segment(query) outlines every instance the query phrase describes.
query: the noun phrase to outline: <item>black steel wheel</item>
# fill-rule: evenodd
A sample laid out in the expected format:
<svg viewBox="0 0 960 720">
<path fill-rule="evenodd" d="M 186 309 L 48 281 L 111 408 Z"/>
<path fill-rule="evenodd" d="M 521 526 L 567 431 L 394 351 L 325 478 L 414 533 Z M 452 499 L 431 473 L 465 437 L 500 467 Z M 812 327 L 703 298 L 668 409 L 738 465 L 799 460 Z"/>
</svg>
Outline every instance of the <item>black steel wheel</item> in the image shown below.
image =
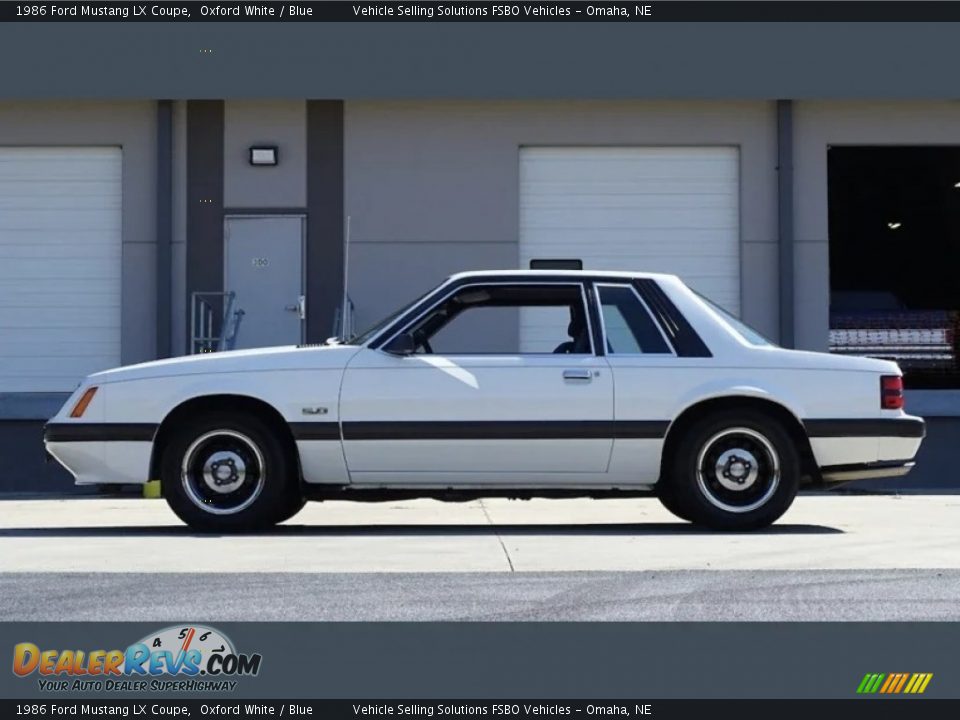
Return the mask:
<svg viewBox="0 0 960 720">
<path fill-rule="evenodd" d="M 799 453 L 792 438 L 778 420 L 761 412 L 750 410 L 713 413 L 696 422 L 677 443 L 668 478 L 670 499 L 677 509 L 677 514 L 701 525 L 722 530 L 748 530 L 766 527 L 783 515 L 793 502 L 799 488 L 800 472 Z"/>
<path fill-rule="evenodd" d="M 169 506 L 180 518 L 194 529 L 209 532 L 231 532 L 263 529 L 289 518 L 304 505 L 296 472 L 296 463 L 272 428 L 254 416 L 243 414 L 211 413 L 198 418 L 176 431 L 163 452 L 161 463 L 161 487 Z"/>
</svg>

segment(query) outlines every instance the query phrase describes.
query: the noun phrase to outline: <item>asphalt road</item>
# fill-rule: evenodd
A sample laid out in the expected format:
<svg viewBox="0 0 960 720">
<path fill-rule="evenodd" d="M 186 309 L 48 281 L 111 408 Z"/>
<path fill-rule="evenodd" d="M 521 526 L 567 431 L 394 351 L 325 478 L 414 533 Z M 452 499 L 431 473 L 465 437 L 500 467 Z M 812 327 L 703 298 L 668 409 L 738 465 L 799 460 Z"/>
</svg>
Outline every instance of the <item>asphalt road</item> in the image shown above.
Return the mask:
<svg viewBox="0 0 960 720">
<path fill-rule="evenodd" d="M 134 499 L 0 500 L 0 620 L 491 620 L 960 620 L 960 496 L 802 496 L 780 523 L 762 533 L 720 534 L 701 531 L 672 518 L 655 500 L 564 500 L 517 502 L 494 500 L 457 504 L 417 501 L 371 505 L 334 502 L 312 505 L 274 533 L 239 536 L 198 536 L 181 525 L 162 502 Z"/>
<path fill-rule="evenodd" d="M 914 570 L 865 570 L 857 571 L 711 571 L 528 573 L 383 574 L 355 573 L 305 574 L 300 573 L 188 574 L 5 574 L 0 577 L 0 620 L 109 620 L 181 622 L 185 619 L 208 621 L 593 621 L 851 621 L 960 620 L 960 571 Z"/>
</svg>

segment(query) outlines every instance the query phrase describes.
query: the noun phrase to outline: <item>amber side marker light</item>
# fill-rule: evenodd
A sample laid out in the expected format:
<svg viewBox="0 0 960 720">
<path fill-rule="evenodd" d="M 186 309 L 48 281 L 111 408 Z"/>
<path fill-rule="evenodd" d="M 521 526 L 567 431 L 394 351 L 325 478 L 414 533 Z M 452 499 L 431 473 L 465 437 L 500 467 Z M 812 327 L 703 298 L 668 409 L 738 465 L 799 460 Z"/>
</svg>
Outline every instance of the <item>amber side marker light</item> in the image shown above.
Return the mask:
<svg viewBox="0 0 960 720">
<path fill-rule="evenodd" d="M 78 418 L 82 417 L 93 398 L 97 390 L 97 386 L 92 386 L 86 390 L 72 410 L 70 414 L 70 418 Z"/>
</svg>

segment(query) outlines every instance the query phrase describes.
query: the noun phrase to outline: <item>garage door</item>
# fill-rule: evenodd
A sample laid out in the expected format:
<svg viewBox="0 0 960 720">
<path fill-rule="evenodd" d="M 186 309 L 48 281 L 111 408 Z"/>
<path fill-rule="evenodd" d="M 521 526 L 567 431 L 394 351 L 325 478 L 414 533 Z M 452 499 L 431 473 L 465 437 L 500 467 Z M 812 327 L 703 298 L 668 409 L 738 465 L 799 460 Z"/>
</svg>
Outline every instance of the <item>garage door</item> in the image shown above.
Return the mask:
<svg viewBox="0 0 960 720">
<path fill-rule="evenodd" d="M 661 272 L 677 274 L 693 287 L 737 315 L 740 310 L 740 282 L 738 149 L 731 147 L 541 147 L 520 149 L 520 245 L 521 267 L 528 267 L 532 258 L 581 258 L 586 269 Z"/>
<path fill-rule="evenodd" d="M 85 374 L 120 364 L 121 190 L 121 150 L 117 148 L 17 148 L 0 148 L 0 392 L 70 392 Z"/>
</svg>

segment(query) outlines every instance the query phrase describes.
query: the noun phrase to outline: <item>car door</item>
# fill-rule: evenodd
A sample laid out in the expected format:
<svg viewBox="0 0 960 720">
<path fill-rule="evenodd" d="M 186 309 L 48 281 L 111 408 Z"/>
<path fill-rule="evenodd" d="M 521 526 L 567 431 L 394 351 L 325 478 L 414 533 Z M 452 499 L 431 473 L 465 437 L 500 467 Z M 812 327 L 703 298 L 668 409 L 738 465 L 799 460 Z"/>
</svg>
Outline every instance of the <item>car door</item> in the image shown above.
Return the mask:
<svg viewBox="0 0 960 720">
<path fill-rule="evenodd" d="M 419 334 L 446 307 L 458 308 L 460 298 L 467 307 L 450 312 L 455 316 L 414 354 L 398 355 L 382 349 L 363 348 L 352 360 L 344 373 L 340 408 L 346 461 L 353 483 L 427 486 L 588 484 L 603 481 L 612 449 L 613 381 L 605 358 L 596 354 L 584 289 L 579 283 L 513 283 L 474 283 L 456 288 L 396 334 Z M 573 338 L 575 312 L 587 326 Z"/>
<path fill-rule="evenodd" d="M 675 411 L 678 399 L 701 374 L 702 358 L 679 358 L 674 347 L 632 282 L 597 282 L 594 287 L 603 335 L 606 358 L 611 368 L 617 390 L 614 413 L 616 432 L 610 467 L 611 482 L 623 481 L 655 483 L 660 475 L 660 465 L 665 435 Z"/>
</svg>

